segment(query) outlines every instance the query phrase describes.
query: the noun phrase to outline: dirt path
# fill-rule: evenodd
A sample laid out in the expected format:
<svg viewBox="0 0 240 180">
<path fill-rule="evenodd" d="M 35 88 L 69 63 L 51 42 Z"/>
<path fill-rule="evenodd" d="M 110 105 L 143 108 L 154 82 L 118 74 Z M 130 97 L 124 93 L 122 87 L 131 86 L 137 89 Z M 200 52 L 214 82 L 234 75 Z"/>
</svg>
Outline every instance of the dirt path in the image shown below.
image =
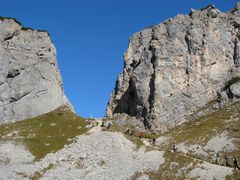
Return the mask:
<svg viewBox="0 0 240 180">
<path fill-rule="evenodd" d="M 92 128 L 87 132 L 91 133 L 96 133 L 101 132 L 102 128 L 101 126 L 102 122 L 102 120 L 100 117 L 98 120 L 97 118 L 94 124 L 96 123 L 97 125 Z"/>
</svg>

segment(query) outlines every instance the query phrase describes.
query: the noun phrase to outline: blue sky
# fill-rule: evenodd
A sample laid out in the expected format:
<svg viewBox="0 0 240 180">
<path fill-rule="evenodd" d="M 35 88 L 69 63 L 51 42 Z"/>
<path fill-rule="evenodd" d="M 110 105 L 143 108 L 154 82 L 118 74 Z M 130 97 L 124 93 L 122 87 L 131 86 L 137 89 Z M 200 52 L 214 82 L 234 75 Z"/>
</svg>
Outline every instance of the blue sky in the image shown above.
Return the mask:
<svg viewBox="0 0 240 180">
<path fill-rule="evenodd" d="M 122 71 L 123 65 L 123 54 L 127 47 L 129 38 L 133 33 L 155 24 L 157 24 L 168 18 L 174 17 L 177 14 L 188 14 L 191 8 L 199 9 L 213 3 L 220 11 L 226 11 L 235 6 L 238 0 L 217 0 L 213 1 L 205 0 L 121 0 L 45 0 L 38 1 L 32 0 L 0 0 L 0 16 L 14 17 L 21 22 L 24 26 L 36 29 L 43 29 L 48 30 L 57 49 L 58 63 L 60 68 L 64 83 L 65 92 L 71 102 L 74 106 L 76 111 L 80 116 L 87 117 L 101 117 L 105 115 L 105 111 L 111 92 L 113 91 L 118 74 Z"/>
</svg>

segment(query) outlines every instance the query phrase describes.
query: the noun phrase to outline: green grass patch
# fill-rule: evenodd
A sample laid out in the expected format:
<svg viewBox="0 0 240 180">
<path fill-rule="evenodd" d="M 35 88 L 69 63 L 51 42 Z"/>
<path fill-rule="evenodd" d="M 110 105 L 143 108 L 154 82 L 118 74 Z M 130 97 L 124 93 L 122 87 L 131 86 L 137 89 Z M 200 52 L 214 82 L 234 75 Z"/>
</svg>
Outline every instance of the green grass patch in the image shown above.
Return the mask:
<svg viewBox="0 0 240 180">
<path fill-rule="evenodd" d="M 209 140 L 216 135 L 226 131 L 232 135 L 234 134 L 234 138 L 240 138 L 240 132 L 239 134 L 240 125 L 240 121 L 227 121 L 230 119 L 235 116 L 237 117 L 235 118 L 240 118 L 239 113 L 240 106 L 240 102 L 236 102 L 236 103 L 219 110 L 215 112 L 204 116 L 195 121 L 186 123 L 176 128 L 175 128 L 164 134 L 165 135 L 172 137 L 172 143 L 177 144 L 182 142 L 186 142 L 193 143 L 200 142 L 204 144 Z"/>
<path fill-rule="evenodd" d="M 164 157 L 166 162 L 161 166 L 157 172 L 151 172 L 147 173 L 152 180 L 163 179 L 186 179 L 190 171 L 196 167 L 196 164 L 204 160 L 212 164 L 211 154 L 209 154 L 209 157 L 202 157 L 197 155 L 190 152 L 186 156 L 178 152 L 174 153 L 170 152 L 173 144 L 177 144 L 185 142 L 190 145 L 193 144 L 198 144 L 202 146 L 205 146 L 209 140 L 215 136 L 220 134 L 226 131 L 228 134 L 228 138 L 232 138 L 236 140 L 234 142 L 236 149 L 226 152 L 220 152 L 221 155 L 225 154 L 231 157 L 239 157 L 240 153 L 240 102 L 236 102 L 228 106 L 213 113 L 204 116 L 193 122 L 186 123 L 169 131 L 169 132 L 163 134 L 163 136 L 170 137 L 169 142 L 164 146 L 160 148 L 165 151 Z M 239 176 L 239 171 L 235 170 L 233 174 L 225 179 L 234 179 Z M 184 167 L 189 167 L 181 171 L 179 170 Z M 224 162 L 223 156 L 221 157 L 223 162 Z"/>
<path fill-rule="evenodd" d="M 127 128 L 127 126 L 121 126 L 113 123 L 113 124 L 109 129 L 107 128 L 103 128 L 103 131 L 117 132 L 121 132 L 126 138 L 136 145 L 137 149 L 144 145 L 144 144 L 141 140 L 138 136 L 137 137 L 136 131 L 133 135 L 125 134 L 125 132 Z"/>
<path fill-rule="evenodd" d="M 224 132 L 227 132 L 228 138 L 234 139 L 234 144 L 236 148 L 230 151 L 224 151 L 219 152 L 221 156 L 220 158 L 223 163 L 224 161 L 224 155 L 228 155 L 230 157 L 234 156 L 240 158 L 240 102 L 236 102 L 228 106 L 215 112 L 202 117 L 196 121 L 184 124 L 174 129 L 173 129 L 163 135 L 166 136 L 171 137 L 167 145 L 163 146 L 165 150 L 170 150 L 173 144 L 177 144 L 185 142 L 187 146 L 188 145 L 192 145 L 197 144 L 202 146 L 202 147 L 206 145 L 209 140 L 218 135 Z M 213 156 L 214 152 L 207 151 L 208 155 L 206 156 L 199 155 L 191 152 L 187 153 L 188 156 L 197 159 L 206 161 L 210 163 L 215 163 L 213 160 Z M 236 171 L 232 177 L 236 177 Z M 166 174 L 162 177 L 168 177 Z M 169 156 L 166 157 L 170 158 Z"/>
<path fill-rule="evenodd" d="M 236 102 L 227 106 L 212 113 L 210 113 L 194 121 L 188 122 L 177 127 L 165 133 L 161 134 L 151 134 L 145 133 L 143 137 L 148 139 L 157 138 L 160 136 L 169 137 L 169 140 L 165 143 L 161 145 L 149 148 L 152 150 L 157 148 L 165 152 L 164 157 L 165 161 L 163 165 L 160 166 L 158 171 L 152 172 L 145 172 L 141 173 L 137 172 L 131 179 L 136 179 L 143 174 L 147 174 L 151 180 L 155 180 L 164 179 L 168 180 L 177 179 L 187 179 L 190 172 L 192 170 L 200 163 L 204 161 L 211 163 L 215 163 L 212 155 L 215 153 L 211 152 L 207 152 L 208 156 L 199 155 L 189 151 L 186 155 L 178 151 L 175 153 L 171 152 L 173 144 L 186 143 L 186 145 L 192 145 L 197 144 L 201 146 L 205 146 L 209 140 L 218 135 L 226 131 L 229 138 L 233 138 L 236 149 L 226 152 L 219 152 L 221 157 L 220 159 L 224 162 L 224 155 L 239 157 L 240 153 L 240 102 Z M 142 141 L 137 136 L 133 136 L 125 135 L 128 139 L 134 143 L 139 147 L 143 145 Z M 110 131 L 116 131 L 124 133 L 128 126 L 119 126 L 114 124 Z M 239 176 L 239 172 L 236 169 L 233 174 L 225 179 L 235 179 Z M 214 100 L 209 102 L 205 108 L 209 108 L 213 106 L 218 100 Z"/>
<path fill-rule="evenodd" d="M 178 153 L 174 153 L 169 151 L 165 151 L 164 156 L 165 161 L 164 164 L 160 165 L 159 169 L 157 171 L 140 173 L 137 172 L 134 176 L 131 177 L 132 180 L 134 180 L 141 176 L 143 174 L 147 174 L 151 180 L 157 180 L 162 179 L 166 180 L 179 179 L 187 179 L 187 176 L 190 171 L 195 168 L 196 165 L 202 161 L 192 159 L 192 158 L 182 155 Z M 183 168 L 182 170 L 180 169 Z"/>
<path fill-rule="evenodd" d="M 130 180 L 136 180 L 140 177 L 141 177 L 143 173 L 139 172 L 136 172 L 132 177 L 131 175 Z"/>
<path fill-rule="evenodd" d="M 137 130 L 134 127 L 130 126 L 132 127 L 125 125 L 126 126 L 116 124 L 113 119 L 111 119 L 113 123 L 113 124 L 110 129 L 104 128 L 103 127 L 103 131 L 120 132 L 124 134 L 126 138 L 136 145 L 137 147 L 137 149 L 144 145 L 143 141 L 140 139 L 143 138 L 152 140 L 154 137 L 155 139 L 157 138 L 161 135 L 159 134 L 152 134 L 146 131 L 146 132 L 141 131 Z M 127 129 L 130 129 L 130 131 L 134 131 L 135 132 L 131 135 L 125 133 Z M 104 120 L 106 121 L 110 119 L 105 118 Z"/>
<path fill-rule="evenodd" d="M 189 157 L 184 156 L 178 153 L 174 153 L 169 151 L 167 151 L 164 153 L 164 157 L 165 161 L 163 165 L 161 165 L 158 171 L 154 172 L 147 173 L 150 179 L 153 180 L 157 180 L 162 179 L 166 180 L 179 179 L 184 179 L 188 178 L 186 176 L 196 165 L 199 161 L 193 159 Z M 185 168 L 185 169 L 181 171 L 181 168 Z"/>
<path fill-rule="evenodd" d="M 7 141 L 11 140 L 24 143 L 31 153 L 35 156 L 36 160 L 43 158 L 47 153 L 55 152 L 60 149 L 64 147 L 64 145 L 72 143 L 77 135 L 80 135 L 86 132 L 87 130 L 85 127 L 87 124 L 84 119 L 77 116 L 72 112 L 63 108 L 60 108 L 54 111 L 37 117 L 13 123 L 5 124 L 0 126 L 0 141 Z"/>
</svg>

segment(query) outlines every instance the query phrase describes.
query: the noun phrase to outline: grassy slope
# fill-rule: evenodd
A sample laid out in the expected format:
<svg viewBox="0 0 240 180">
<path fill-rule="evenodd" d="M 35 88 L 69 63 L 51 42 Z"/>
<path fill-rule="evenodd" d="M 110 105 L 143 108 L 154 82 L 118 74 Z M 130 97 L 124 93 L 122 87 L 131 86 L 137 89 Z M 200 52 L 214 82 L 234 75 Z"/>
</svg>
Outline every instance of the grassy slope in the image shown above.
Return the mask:
<svg viewBox="0 0 240 180">
<path fill-rule="evenodd" d="M 34 118 L 21 121 L 13 123 L 5 124 L 0 126 L 0 141 L 6 141 L 13 140 L 17 142 L 24 143 L 29 150 L 36 158 L 36 161 L 40 159 L 50 152 L 54 152 L 64 147 L 64 145 L 71 143 L 77 135 L 83 134 L 87 131 L 85 127 L 87 124 L 84 120 L 76 115 L 70 111 L 63 108 L 60 108 L 54 111 Z"/>
<path fill-rule="evenodd" d="M 177 128 L 172 130 L 165 134 L 163 135 L 171 137 L 171 143 L 170 141 L 169 146 L 172 144 L 177 144 L 182 142 L 186 142 L 189 144 L 199 144 L 203 146 L 213 137 L 224 132 L 227 132 L 229 137 L 235 139 L 235 144 L 237 148 L 237 149 L 231 152 L 224 152 L 229 154 L 230 155 L 236 155 L 240 156 L 240 102 L 237 102 L 233 104 L 217 111 L 213 113 L 202 117 L 198 120 L 194 122 L 187 123 Z"/>
<path fill-rule="evenodd" d="M 205 146 L 210 139 L 224 132 L 227 132 L 229 138 L 233 138 L 235 139 L 234 143 L 237 149 L 231 151 L 225 152 L 224 151 L 220 152 L 221 155 L 225 154 L 231 157 L 234 156 L 238 157 L 240 160 L 240 102 L 236 102 L 231 105 L 217 111 L 213 113 L 200 118 L 196 121 L 187 123 L 175 128 L 164 134 L 160 135 L 153 135 L 156 137 L 162 136 L 166 137 L 170 137 L 167 143 L 154 148 L 165 151 L 164 155 L 165 159 L 165 163 L 161 166 L 157 172 L 147 173 L 151 179 L 155 180 L 162 179 L 186 179 L 188 173 L 198 164 L 204 161 L 212 163 L 212 158 L 213 152 L 209 152 L 209 157 L 200 156 L 190 152 L 185 155 L 179 152 L 175 153 L 171 152 L 172 146 L 174 144 L 185 143 L 188 145 L 192 145 L 197 144 L 203 146 Z M 141 146 L 142 144 L 137 136 L 130 136 L 126 135 L 126 137 L 138 146 Z M 116 125 L 113 125 L 112 130 L 124 132 L 126 128 L 121 128 Z M 240 175 L 240 171 L 234 171 L 234 175 L 232 177 L 228 177 L 228 179 L 237 179 Z M 136 175 L 131 179 L 135 179 L 141 175 L 141 173 L 136 173 Z M 146 138 L 153 138 L 150 135 L 146 135 Z"/>
<path fill-rule="evenodd" d="M 171 130 L 163 135 L 166 136 L 171 137 L 169 141 L 166 146 L 161 148 L 163 148 L 168 150 L 172 148 L 172 144 L 177 144 L 181 143 L 186 142 L 186 144 L 191 145 L 198 144 L 202 146 L 205 146 L 209 140 L 215 136 L 220 134 L 224 132 L 227 132 L 229 138 L 233 138 L 235 139 L 234 143 L 236 147 L 236 149 L 229 151 L 223 151 L 219 152 L 221 156 L 226 155 L 230 157 L 234 156 L 240 158 L 240 102 L 236 102 L 231 105 L 217 111 L 211 114 L 202 117 L 196 121 L 184 124 L 183 125 Z M 165 153 L 165 157 L 166 161 L 165 167 L 168 166 L 168 176 L 164 176 L 170 178 L 175 178 L 176 170 L 169 168 L 170 164 L 175 161 L 175 162 L 179 163 L 178 168 L 183 167 L 181 162 L 188 162 L 187 164 L 193 163 L 199 160 L 199 161 L 203 160 L 213 164 L 213 152 L 206 152 L 210 155 L 207 157 L 200 156 L 190 152 L 187 158 L 172 158 L 177 155 L 173 153 Z M 240 172 L 234 170 L 234 174 L 231 178 L 230 176 L 229 179 L 236 179 L 240 176 Z M 152 174 L 152 179 L 157 179 L 156 174 Z M 158 170 L 160 172 L 164 172 L 164 166 Z M 185 178 L 183 173 L 180 177 Z M 190 166 L 186 171 L 191 170 Z"/>
<path fill-rule="evenodd" d="M 147 173 L 151 179 L 186 179 L 188 173 L 194 168 L 196 164 L 206 161 L 212 163 L 212 157 L 202 157 L 192 153 L 188 153 L 187 156 L 181 153 L 174 153 L 170 151 L 173 144 L 178 144 L 184 142 L 189 145 L 196 144 L 203 146 L 213 137 L 226 131 L 230 138 L 236 138 L 234 143 L 237 148 L 235 150 L 227 152 L 219 152 L 222 154 L 227 154 L 230 156 L 240 156 L 240 102 L 238 102 L 219 110 L 216 112 L 205 116 L 194 122 L 184 124 L 161 135 L 151 135 L 146 133 L 142 134 L 144 138 L 152 139 L 153 137 L 166 136 L 170 138 L 166 144 L 154 148 L 164 151 L 165 163 L 158 168 L 160 169 L 156 172 Z M 13 140 L 24 143 L 35 157 L 37 161 L 48 153 L 54 152 L 60 149 L 66 144 L 71 143 L 77 135 L 83 134 L 87 131 L 85 127 L 87 125 L 85 121 L 72 113 L 61 108 L 50 113 L 34 118 L 14 123 L 12 123 L 0 126 L 0 141 L 9 140 Z M 139 132 L 135 132 L 133 136 L 128 135 L 124 135 L 139 147 L 143 145 L 143 143 L 139 137 Z M 118 131 L 124 133 L 127 127 L 122 127 L 114 124 L 108 131 Z M 240 176 L 240 172 L 234 170 L 234 175 L 228 179 L 236 179 Z M 138 173 L 131 179 L 135 179 L 142 174 Z"/>
</svg>

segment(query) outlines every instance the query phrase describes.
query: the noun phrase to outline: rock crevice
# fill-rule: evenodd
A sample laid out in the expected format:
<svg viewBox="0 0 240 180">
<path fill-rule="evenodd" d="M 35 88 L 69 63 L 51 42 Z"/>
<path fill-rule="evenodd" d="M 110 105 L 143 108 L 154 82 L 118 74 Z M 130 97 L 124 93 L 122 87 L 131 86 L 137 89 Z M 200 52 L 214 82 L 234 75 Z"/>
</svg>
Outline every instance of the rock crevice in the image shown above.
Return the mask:
<svg viewBox="0 0 240 180">
<path fill-rule="evenodd" d="M 126 113 L 137 118 L 149 129 L 159 131 L 165 131 L 187 121 L 190 117 L 200 109 L 207 106 L 211 102 L 217 100 L 219 94 L 226 94 L 228 90 L 223 90 L 226 83 L 236 76 L 240 74 L 239 64 L 240 60 L 239 30 L 240 20 L 240 3 L 233 9 L 226 13 L 221 12 L 213 6 L 209 6 L 200 10 L 196 10 L 192 9 L 189 15 L 178 15 L 174 18 L 136 33 L 131 37 L 128 48 L 124 56 L 124 70 L 119 76 L 113 93 L 108 104 L 107 111 L 107 116 L 113 116 L 120 113 Z M 236 85 L 234 89 L 235 94 L 239 92 Z M 233 99 L 237 99 L 237 95 L 233 95 Z"/>
</svg>

